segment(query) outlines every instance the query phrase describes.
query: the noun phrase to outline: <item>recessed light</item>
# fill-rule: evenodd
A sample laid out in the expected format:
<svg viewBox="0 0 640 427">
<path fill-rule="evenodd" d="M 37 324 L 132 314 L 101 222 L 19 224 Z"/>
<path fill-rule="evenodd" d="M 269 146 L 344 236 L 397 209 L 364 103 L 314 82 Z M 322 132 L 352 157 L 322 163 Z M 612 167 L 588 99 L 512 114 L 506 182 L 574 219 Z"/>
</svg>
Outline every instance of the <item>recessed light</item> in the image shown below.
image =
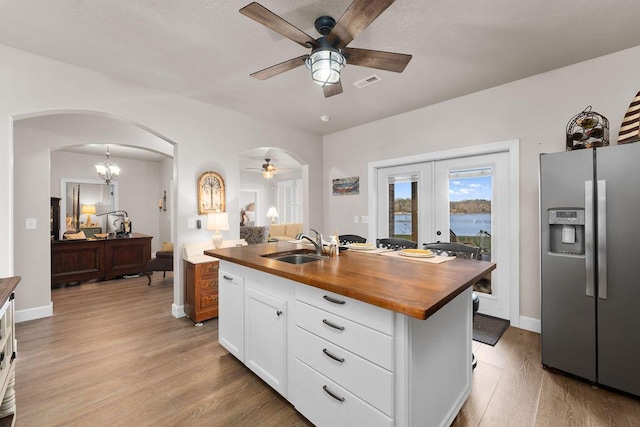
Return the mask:
<svg viewBox="0 0 640 427">
<path fill-rule="evenodd" d="M 323 115 L 319 117 L 322 122 L 327 122 L 329 121 L 331 117 L 327 115 Z"/>
</svg>

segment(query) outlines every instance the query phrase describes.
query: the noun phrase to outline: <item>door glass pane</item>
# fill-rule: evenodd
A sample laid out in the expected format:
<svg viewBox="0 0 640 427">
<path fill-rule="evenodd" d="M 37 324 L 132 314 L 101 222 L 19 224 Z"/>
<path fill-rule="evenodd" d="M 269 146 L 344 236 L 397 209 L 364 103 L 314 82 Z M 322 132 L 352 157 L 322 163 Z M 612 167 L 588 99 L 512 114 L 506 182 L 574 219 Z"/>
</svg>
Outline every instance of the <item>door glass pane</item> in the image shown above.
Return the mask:
<svg viewBox="0 0 640 427">
<path fill-rule="evenodd" d="M 394 237 L 406 239 L 418 242 L 418 187 L 417 176 L 404 177 L 402 176 L 389 177 L 389 224 L 388 233 L 389 237 Z"/>
<path fill-rule="evenodd" d="M 492 205 L 493 173 L 493 168 L 484 168 L 471 170 L 454 171 L 449 173 L 449 207 L 450 241 L 463 243 L 479 247 L 482 260 L 491 260 Z M 474 286 L 474 291 L 491 294 L 491 274 Z"/>
</svg>

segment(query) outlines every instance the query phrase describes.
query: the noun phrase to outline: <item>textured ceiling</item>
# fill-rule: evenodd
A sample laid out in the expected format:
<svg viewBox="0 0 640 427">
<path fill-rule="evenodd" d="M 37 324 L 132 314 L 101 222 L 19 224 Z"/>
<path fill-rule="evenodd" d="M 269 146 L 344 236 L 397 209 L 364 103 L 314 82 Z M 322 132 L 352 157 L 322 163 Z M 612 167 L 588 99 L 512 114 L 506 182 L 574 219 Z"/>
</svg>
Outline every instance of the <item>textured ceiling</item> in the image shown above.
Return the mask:
<svg viewBox="0 0 640 427">
<path fill-rule="evenodd" d="M 307 50 L 240 14 L 238 10 L 250 2 L 233 0 L 104 0 L 100 1 L 56 0 L 1 0 L 0 5 L 0 44 L 101 72 L 124 81 L 178 94 L 320 135 L 326 134 L 450 99 L 613 52 L 640 45 L 640 8 L 637 0 L 456 0 L 398 0 L 348 46 L 412 54 L 413 58 L 404 72 L 400 74 L 347 65 L 342 74 L 344 94 L 325 99 L 320 88 L 312 83 L 307 68 L 300 67 L 265 81 L 254 80 L 249 74 L 280 62 L 305 54 Z M 350 0 L 262 0 L 261 4 L 312 36 L 318 37 L 312 23 L 319 15 L 329 15 L 338 19 L 350 4 Z M 352 84 L 374 73 L 383 79 L 378 83 L 359 89 Z M 330 122 L 320 122 L 320 115 L 331 116 Z"/>
</svg>

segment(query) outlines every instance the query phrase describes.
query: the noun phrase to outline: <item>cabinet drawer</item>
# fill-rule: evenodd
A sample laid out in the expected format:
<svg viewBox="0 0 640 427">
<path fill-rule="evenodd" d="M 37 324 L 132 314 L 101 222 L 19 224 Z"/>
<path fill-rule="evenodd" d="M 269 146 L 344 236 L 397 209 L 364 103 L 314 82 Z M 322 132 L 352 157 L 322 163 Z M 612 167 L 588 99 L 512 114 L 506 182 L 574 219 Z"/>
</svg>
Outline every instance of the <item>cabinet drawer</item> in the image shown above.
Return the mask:
<svg viewBox="0 0 640 427">
<path fill-rule="evenodd" d="M 389 427 L 393 425 L 393 420 L 384 414 L 297 359 L 294 364 L 295 408 L 314 424 L 320 426 L 330 426 L 335 427 L 344 426 L 351 427 L 355 426 L 382 427 Z M 333 397 L 328 393 L 332 393 L 336 397 Z"/>
<path fill-rule="evenodd" d="M 362 324 L 379 331 L 388 335 L 393 335 L 394 324 L 393 323 L 394 316 L 392 311 L 378 307 L 347 297 L 310 286 L 302 285 L 296 286 L 296 299 L 306 303 Z"/>
<path fill-rule="evenodd" d="M 214 294 L 204 294 L 200 296 L 198 310 L 206 310 L 217 309 L 218 305 L 218 294 L 216 293 Z"/>
<path fill-rule="evenodd" d="M 217 276 L 218 272 L 218 263 L 219 262 L 215 261 L 214 262 L 210 262 L 199 264 L 200 272 L 201 275 L 206 276 L 213 275 Z"/>
<path fill-rule="evenodd" d="M 296 326 L 294 338 L 294 356 L 344 388 L 348 390 L 388 415 L 392 417 L 393 397 L 393 373 L 361 358 L 354 354 Z"/>
<path fill-rule="evenodd" d="M 374 330 L 350 320 L 312 306 L 300 301 L 295 301 L 295 321 L 296 325 L 356 354 L 388 370 L 393 372 L 393 337 Z"/>
<path fill-rule="evenodd" d="M 197 286 L 200 291 L 213 291 L 217 292 L 218 280 L 217 274 L 216 276 L 212 276 L 202 277 L 198 280 Z"/>
</svg>

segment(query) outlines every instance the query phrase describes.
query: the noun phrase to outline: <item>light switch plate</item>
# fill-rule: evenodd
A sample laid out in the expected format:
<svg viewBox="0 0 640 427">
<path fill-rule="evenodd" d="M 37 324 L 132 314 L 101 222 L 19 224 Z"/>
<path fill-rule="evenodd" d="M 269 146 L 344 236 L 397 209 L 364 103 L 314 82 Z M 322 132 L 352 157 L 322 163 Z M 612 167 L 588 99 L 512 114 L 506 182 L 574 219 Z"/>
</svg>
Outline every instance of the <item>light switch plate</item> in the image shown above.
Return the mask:
<svg viewBox="0 0 640 427">
<path fill-rule="evenodd" d="M 353 220 L 354 223 L 358 223 L 359 222 L 359 218 L 358 215 L 354 215 Z"/>
<path fill-rule="evenodd" d="M 361 222 L 364 224 L 368 224 L 368 216 L 362 216 L 361 218 Z"/>
<path fill-rule="evenodd" d="M 195 229 L 196 227 L 196 219 L 194 218 L 189 218 L 188 221 L 188 228 L 191 229 Z"/>
<path fill-rule="evenodd" d="M 28 229 L 36 229 L 37 227 L 37 223 L 36 218 L 26 218 L 25 223 L 25 228 Z"/>
</svg>

